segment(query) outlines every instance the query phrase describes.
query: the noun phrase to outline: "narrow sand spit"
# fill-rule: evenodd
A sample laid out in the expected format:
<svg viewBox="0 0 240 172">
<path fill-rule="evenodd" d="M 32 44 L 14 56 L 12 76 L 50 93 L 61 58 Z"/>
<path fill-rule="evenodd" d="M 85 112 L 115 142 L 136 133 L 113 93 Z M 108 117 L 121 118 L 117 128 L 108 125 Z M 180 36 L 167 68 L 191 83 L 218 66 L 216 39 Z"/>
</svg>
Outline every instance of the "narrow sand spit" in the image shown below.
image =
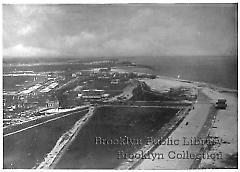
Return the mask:
<svg viewBox="0 0 240 172">
<path fill-rule="evenodd" d="M 221 168 L 226 167 L 233 168 L 227 165 L 228 159 L 233 156 L 237 153 L 237 97 L 232 94 L 228 93 L 221 93 L 214 89 L 214 90 L 207 87 L 199 87 L 198 86 L 198 83 L 187 83 L 174 80 L 169 81 L 169 80 L 160 78 L 147 83 L 157 90 L 161 91 L 167 88 L 172 87 L 186 86 L 188 87 L 198 87 L 199 93 L 198 98 L 194 106 L 194 108 L 178 127 L 168 138 L 170 140 L 179 140 L 179 145 L 161 145 L 153 151 L 153 154 L 162 154 L 164 158 L 152 160 L 150 159 L 145 159 L 134 169 L 187 169 L 191 168 L 192 164 L 194 163 L 194 159 L 190 158 L 184 158 L 184 153 L 188 152 L 197 155 L 200 151 L 203 145 L 188 145 L 184 141 L 185 139 L 192 140 L 197 137 L 201 136 L 201 139 L 206 139 L 208 134 L 210 135 L 221 138 L 223 139 L 223 143 L 218 148 L 214 147 L 209 151 L 204 152 L 205 155 L 209 154 L 220 155 L 217 157 L 221 158 L 220 154 L 222 151 L 223 159 L 206 159 L 201 161 L 199 168 Z M 220 110 L 218 111 L 214 110 L 213 105 L 218 98 L 224 98 L 227 100 L 228 106 L 227 110 Z M 209 124 L 207 120 L 211 120 Z"/>
<path fill-rule="evenodd" d="M 58 140 L 56 144 L 49 154 L 48 153 L 44 160 L 37 168 L 38 169 L 45 169 L 54 168 L 54 167 L 57 162 L 61 157 L 64 153 L 65 151 L 70 145 L 75 138 L 78 133 L 83 126 L 83 125 L 87 123 L 87 121 L 91 118 L 94 111 L 94 107 L 89 107 L 89 112 L 86 114 L 74 124 L 74 126 L 62 135 Z"/>
</svg>

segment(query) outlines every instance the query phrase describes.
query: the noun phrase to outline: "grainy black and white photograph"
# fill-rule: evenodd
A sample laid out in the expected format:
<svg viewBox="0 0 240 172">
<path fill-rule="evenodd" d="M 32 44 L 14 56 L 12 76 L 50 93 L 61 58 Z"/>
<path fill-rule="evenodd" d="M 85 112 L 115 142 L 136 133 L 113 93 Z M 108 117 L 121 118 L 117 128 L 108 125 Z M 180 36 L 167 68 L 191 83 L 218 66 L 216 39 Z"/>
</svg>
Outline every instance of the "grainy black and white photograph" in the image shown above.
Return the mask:
<svg viewBox="0 0 240 172">
<path fill-rule="evenodd" d="M 127 170 L 176 170 L 199 169 L 238 169 L 238 163 L 238 3 L 151 3 L 51 4 L 2 4 L 2 83 L 3 153 L 3 169 L 104 169 Z"/>
</svg>

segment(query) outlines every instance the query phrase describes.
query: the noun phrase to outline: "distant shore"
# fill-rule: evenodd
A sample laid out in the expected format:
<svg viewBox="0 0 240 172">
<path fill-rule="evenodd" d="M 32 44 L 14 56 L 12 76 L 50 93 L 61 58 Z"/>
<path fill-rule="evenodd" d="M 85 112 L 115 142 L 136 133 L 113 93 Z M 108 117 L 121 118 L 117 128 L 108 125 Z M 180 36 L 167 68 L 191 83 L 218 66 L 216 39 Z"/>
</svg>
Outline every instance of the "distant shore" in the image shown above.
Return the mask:
<svg viewBox="0 0 240 172">
<path fill-rule="evenodd" d="M 229 88 L 216 85 L 212 83 L 200 81 L 196 81 L 184 79 L 180 79 L 179 77 L 179 79 L 174 77 L 162 75 L 156 74 L 157 77 L 160 78 L 172 80 L 183 82 L 192 83 L 198 86 L 208 87 L 221 92 L 223 91 L 224 92 L 228 92 L 237 93 L 238 91 L 237 89 Z M 123 72 L 123 71 L 128 72 L 134 72 L 132 71 L 127 70 L 129 69 L 123 69 L 119 68 L 117 69 L 116 70 L 116 71 Z M 145 74 L 151 74 L 153 73 L 137 72 L 135 70 L 134 73 Z M 138 68 L 138 69 L 140 68 L 136 66 L 126 66 L 129 68 L 133 68 L 131 69 Z M 150 70 L 151 69 L 147 68 L 145 69 Z M 143 68 L 144 70 L 144 67 L 140 67 L 141 68 Z"/>
</svg>

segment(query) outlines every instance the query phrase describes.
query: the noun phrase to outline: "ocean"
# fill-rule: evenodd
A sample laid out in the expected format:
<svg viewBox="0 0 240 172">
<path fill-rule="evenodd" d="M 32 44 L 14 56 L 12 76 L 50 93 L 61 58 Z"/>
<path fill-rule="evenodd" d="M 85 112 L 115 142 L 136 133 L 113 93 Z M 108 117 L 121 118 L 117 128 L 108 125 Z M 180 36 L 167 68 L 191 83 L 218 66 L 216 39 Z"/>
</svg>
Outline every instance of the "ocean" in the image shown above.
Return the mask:
<svg viewBox="0 0 240 172">
<path fill-rule="evenodd" d="M 182 79 L 204 82 L 216 85 L 216 86 L 234 89 L 238 89 L 238 58 L 235 56 L 193 56 L 185 57 L 171 56 L 169 57 L 135 57 L 126 59 L 139 64 L 148 65 L 154 68 L 153 73 L 164 76 L 173 77 L 177 78 L 179 74 L 181 80 Z"/>
</svg>

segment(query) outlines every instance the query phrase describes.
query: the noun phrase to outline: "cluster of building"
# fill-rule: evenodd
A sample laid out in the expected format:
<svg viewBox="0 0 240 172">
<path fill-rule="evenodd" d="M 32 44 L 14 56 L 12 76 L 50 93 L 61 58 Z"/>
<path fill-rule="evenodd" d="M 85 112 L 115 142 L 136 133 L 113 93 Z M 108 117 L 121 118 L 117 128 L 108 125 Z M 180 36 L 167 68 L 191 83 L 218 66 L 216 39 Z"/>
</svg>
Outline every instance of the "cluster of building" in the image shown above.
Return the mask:
<svg viewBox="0 0 240 172">
<path fill-rule="evenodd" d="M 88 90 L 82 90 L 82 93 L 78 94 L 78 98 L 81 98 L 85 100 L 103 100 L 108 98 L 110 94 L 106 94 L 105 95 L 104 90 L 92 89 L 91 90 L 87 89 Z"/>
<path fill-rule="evenodd" d="M 11 119 L 16 122 L 16 119 L 29 118 L 33 117 L 39 109 L 55 107 L 57 106 L 52 104 L 49 100 L 52 96 L 56 87 L 59 85 L 57 80 L 59 79 L 56 74 L 40 73 L 33 74 L 32 72 L 25 72 L 20 74 L 12 73 L 19 76 L 6 76 L 7 77 L 11 77 L 6 81 L 10 81 L 16 85 L 14 91 L 10 91 L 6 86 L 3 95 L 3 117 L 7 123 L 11 123 Z M 30 82 L 25 82 L 19 87 L 18 81 L 21 79 L 17 77 L 21 77 L 27 75 L 29 80 L 24 80 Z M 41 76 L 41 79 L 37 78 Z M 31 78 L 34 77 L 34 79 Z"/>
<path fill-rule="evenodd" d="M 112 70 L 115 67 L 109 66 L 113 61 L 106 60 L 102 61 L 89 62 L 88 65 L 97 67 L 90 69 L 73 70 L 69 69 L 64 71 L 49 72 L 35 73 L 31 72 L 27 73 L 23 73 L 23 75 L 28 75 L 35 78 L 34 80 L 22 84 L 20 88 L 16 87 L 16 91 L 4 91 L 3 95 L 4 115 L 4 119 L 16 119 L 20 117 L 31 117 L 31 115 L 35 115 L 38 110 L 43 108 L 48 109 L 65 108 L 69 108 L 84 104 L 102 101 L 106 101 L 112 97 L 121 93 L 128 84 L 130 79 L 142 77 L 150 77 L 146 74 L 130 73 L 123 73 Z M 44 77 L 40 80 L 36 77 Z M 18 85 L 17 81 L 13 81 Z M 29 111 L 29 113 L 25 112 Z M 106 66 L 108 67 L 101 67 Z"/>
<path fill-rule="evenodd" d="M 66 89 L 63 95 L 64 98 L 61 98 L 60 102 L 60 106 L 65 107 L 71 107 L 75 105 L 79 105 L 91 102 L 108 101 L 112 97 L 121 94 L 123 90 L 129 83 L 130 79 L 141 78 L 156 78 L 156 76 L 154 75 L 142 73 L 143 74 L 131 72 L 120 72 L 116 70 L 116 67 L 97 67 L 99 68 L 94 68 L 87 70 L 82 70 L 81 73 L 73 73 L 73 74 L 80 74 L 80 78 L 83 80 L 75 85 L 74 83 L 69 83 L 73 80 L 70 80 L 66 87 L 72 88 L 70 89 Z M 70 86 L 74 85 L 74 87 Z"/>
</svg>

